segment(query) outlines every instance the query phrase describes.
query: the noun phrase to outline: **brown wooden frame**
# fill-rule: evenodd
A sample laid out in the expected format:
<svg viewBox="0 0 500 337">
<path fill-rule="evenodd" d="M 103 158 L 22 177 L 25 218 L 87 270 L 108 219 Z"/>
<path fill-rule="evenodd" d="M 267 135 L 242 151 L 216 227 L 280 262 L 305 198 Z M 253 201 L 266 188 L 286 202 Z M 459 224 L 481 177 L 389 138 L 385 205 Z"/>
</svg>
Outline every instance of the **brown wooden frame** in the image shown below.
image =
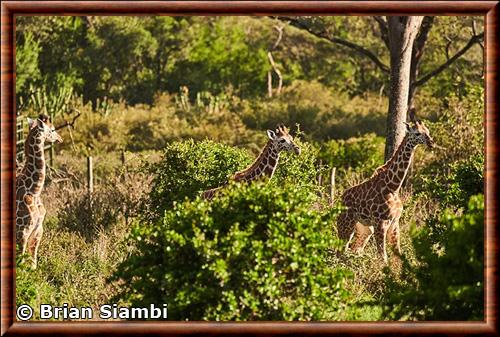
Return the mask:
<svg viewBox="0 0 500 337">
<path fill-rule="evenodd" d="M 451 335 L 475 334 L 498 335 L 497 306 L 497 278 L 498 268 L 495 254 L 498 250 L 497 211 L 497 170 L 498 148 L 497 135 L 499 111 L 497 101 L 500 96 L 498 84 L 498 24 L 499 2 L 495 1 L 273 1 L 184 1 L 158 2 L 138 1 L 134 2 L 120 1 L 4 1 L 1 5 L 1 168 L 1 335 L 72 335 L 95 334 L 116 335 L 131 334 L 166 335 L 195 334 L 205 335 L 210 334 L 301 335 L 364 334 L 424 334 L 437 333 Z M 485 279 L 485 321 L 481 322 L 252 322 L 52 322 L 20 322 L 14 320 L 14 275 L 14 220 L 15 141 L 14 52 L 14 25 L 15 15 L 149 15 L 153 14 L 180 15 L 345 15 L 483 15 L 485 19 L 486 110 L 485 115 L 486 164 Z"/>
</svg>

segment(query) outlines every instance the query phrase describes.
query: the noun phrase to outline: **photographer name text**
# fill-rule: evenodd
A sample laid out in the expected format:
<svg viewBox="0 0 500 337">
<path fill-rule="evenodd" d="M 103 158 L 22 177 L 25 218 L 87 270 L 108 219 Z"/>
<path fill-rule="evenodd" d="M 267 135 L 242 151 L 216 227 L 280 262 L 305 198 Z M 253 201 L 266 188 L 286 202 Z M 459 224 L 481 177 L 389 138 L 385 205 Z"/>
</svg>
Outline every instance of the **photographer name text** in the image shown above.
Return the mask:
<svg viewBox="0 0 500 337">
<path fill-rule="evenodd" d="M 107 304 L 101 305 L 95 313 L 95 308 L 87 307 L 73 307 L 65 303 L 61 306 L 54 306 L 47 304 L 41 304 L 39 308 L 39 317 L 41 320 L 50 319 L 61 319 L 65 320 L 70 319 L 93 319 L 96 317 L 103 319 L 167 319 L 168 315 L 167 304 L 158 305 L 150 304 L 149 307 L 125 307 L 114 304 Z M 17 308 L 17 319 L 24 321 L 31 319 L 34 315 L 34 311 L 29 305 L 23 304 Z"/>
</svg>

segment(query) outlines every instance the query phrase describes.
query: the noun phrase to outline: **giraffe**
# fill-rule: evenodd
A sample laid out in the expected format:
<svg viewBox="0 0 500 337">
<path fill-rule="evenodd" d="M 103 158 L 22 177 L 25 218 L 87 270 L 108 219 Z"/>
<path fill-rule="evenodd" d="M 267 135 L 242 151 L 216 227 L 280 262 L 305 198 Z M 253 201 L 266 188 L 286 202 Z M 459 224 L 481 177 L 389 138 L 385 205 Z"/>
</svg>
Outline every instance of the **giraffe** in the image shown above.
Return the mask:
<svg viewBox="0 0 500 337">
<path fill-rule="evenodd" d="M 388 240 L 391 245 L 396 246 L 397 252 L 401 256 L 399 220 L 403 209 L 403 205 L 399 195 L 400 188 L 407 174 L 416 147 L 422 143 L 432 149 L 435 145 L 428 129 L 423 123 L 411 117 L 414 127 L 406 123 L 406 134 L 402 142 L 389 160 L 383 165 L 376 169 L 371 177 L 359 184 L 346 190 L 342 197 L 343 204 L 348 208 L 339 215 L 337 225 L 339 238 L 347 241 L 345 250 L 349 249 L 349 244 L 355 235 L 355 239 L 352 249 L 356 254 L 362 252 L 371 236 L 375 234 L 378 253 L 382 256 L 385 263 L 387 263 L 386 238 L 389 234 Z"/>
<path fill-rule="evenodd" d="M 257 158 L 250 166 L 243 170 L 235 173 L 229 180 L 240 182 L 249 182 L 266 177 L 271 179 L 278 165 L 280 153 L 282 151 L 292 151 L 296 154 L 299 155 L 301 151 L 300 147 L 294 143 L 293 138 L 289 133 L 289 130 L 281 124 L 276 129 L 276 131 L 271 130 L 267 130 L 267 134 L 269 139 L 267 143 L 261 151 Z M 203 192 L 202 197 L 207 200 L 213 199 L 216 194 L 228 184 L 227 181 L 224 185 Z"/>
<path fill-rule="evenodd" d="M 29 132 L 25 144 L 25 160 L 24 165 L 16 177 L 16 242 L 19 246 L 20 253 L 24 255 L 27 248 L 32 257 L 32 266 L 36 269 L 38 249 L 43 232 L 43 223 L 46 212 L 40 197 L 44 185 L 46 169 L 44 154 L 44 145 L 46 141 L 51 142 L 62 142 L 62 139 L 51 124 L 47 115 L 42 114 L 35 120 L 28 118 Z"/>
</svg>

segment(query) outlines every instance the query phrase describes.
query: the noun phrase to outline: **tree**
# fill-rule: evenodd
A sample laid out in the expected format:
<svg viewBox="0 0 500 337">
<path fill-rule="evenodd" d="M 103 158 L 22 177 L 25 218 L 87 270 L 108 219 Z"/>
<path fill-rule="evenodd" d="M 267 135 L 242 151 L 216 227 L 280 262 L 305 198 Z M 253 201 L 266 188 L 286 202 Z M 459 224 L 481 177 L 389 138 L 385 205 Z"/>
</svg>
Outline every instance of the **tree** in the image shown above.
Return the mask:
<svg viewBox="0 0 500 337">
<path fill-rule="evenodd" d="M 390 63 L 388 67 L 380 56 L 369 49 L 346 38 L 333 35 L 328 26 L 328 22 L 319 22 L 317 18 L 303 17 L 277 17 L 281 20 L 285 21 L 297 28 L 304 30 L 317 37 L 352 50 L 358 55 L 368 59 L 375 65 L 377 69 L 388 76 L 390 84 L 388 96 L 389 102 L 385 156 L 386 160 L 390 157 L 402 140 L 404 133 L 404 122 L 406 121 L 408 108 L 411 107 L 417 89 L 442 72 L 461 57 L 474 45 L 483 42 L 485 32 L 477 33 L 475 21 L 472 19 L 472 35 L 467 43 L 452 56 L 449 55 L 449 44 L 446 50 L 446 61 L 418 78 L 421 61 L 430 31 L 434 24 L 435 18 L 430 16 L 423 17 L 417 16 L 394 16 L 382 17 L 376 16 L 372 18 L 377 23 L 379 36 L 390 55 Z"/>
<path fill-rule="evenodd" d="M 406 129 L 404 123 L 406 120 L 406 113 L 408 109 L 408 103 L 410 99 L 410 83 L 412 59 L 414 55 L 413 50 L 413 45 L 418 34 L 423 20 L 423 16 L 394 16 L 387 18 L 387 35 L 388 47 L 390 51 L 390 78 L 389 107 L 387 123 L 387 137 L 385 151 L 385 159 L 390 158 L 404 137 Z"/>
</svg>

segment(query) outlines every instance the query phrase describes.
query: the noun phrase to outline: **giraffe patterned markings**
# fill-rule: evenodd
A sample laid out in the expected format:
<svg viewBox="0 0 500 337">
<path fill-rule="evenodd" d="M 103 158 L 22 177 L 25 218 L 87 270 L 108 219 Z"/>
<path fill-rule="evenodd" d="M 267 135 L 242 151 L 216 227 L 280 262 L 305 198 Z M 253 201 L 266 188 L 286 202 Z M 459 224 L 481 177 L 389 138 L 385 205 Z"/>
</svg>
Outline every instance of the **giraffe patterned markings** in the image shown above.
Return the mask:
<svg viewBox="0 0 500 337">
<path fill-rule="evenodd" d="M 346 249 L 348 249 L 351 240 L 355 235 L 356 239 L 352 248 L 357 252 L 362 251 L 372 234 L 375 234 L 378 252 L 387 263 L 386 245 L 385 240 L 389 237 L 389 244 L 396 246 L 397 252 L 401 254 L 399 234 L 399 221 L 403 208 L 403 204 L 399 197 L 399 191 L 406 175 L 416 147 L 421 144 L 425 144 L 430 147 L 434 147 L 434 143 L 426 126 L 419 121 L 412 120 L 416 124 L 412 127 L 407 123 L 407 132 L 403 140 L 391 158 L 383 165 L 375 170 L 374 174 L 367 180 L 345 191 L 342 198 L 344 204 L 348 209 L 339 215 L 337 225 L 339 237 L 347 242 Z M 375 226 L 374 232 L 365 230 L 362 226 Z"/>
<path fill-rule="evenodd" d="M 280 124 L 276 129 L 276 131 L 271 130 L 267 130 L 267 132 L 269 139 L 268 141 L 256 159 L 250 166 L 243 170 L 236 173 L 229 179 L 236 182 L 249 182 L 260 179 L 266 178 L 270 180 L 273 176 L 279 162 L 280 152 L 285 151 L 293 152 L 298 155 L 301 153 L 300 148 L 295 143 L 287 128 Z M 219 187 L 204 191 L 201 196 L 206 200 L 212 200 L 215 196 L 217 192 L 229 184 L 227 181 L 225 184 Z"/>
<path fill-rule="evenodd" d="M 45 180 L 45 171 L 44 144 L 46 141 L 51 142 L 62 142 L 62 138 L 57 133 L 46 115 L 40 115 L 37 120 L 28 119 L 29 132 L 25 142 L 25 161 L 23 166 L 16 178 L 16 243 L 19 244 L 21 254 L 25 254 L 27 248 L 32 258 L 32 266 L 36 269 L 37 254 L 43 231 L 42 226 L 46 212 L 41 200 L 40 196 Z"/>
</svg>

